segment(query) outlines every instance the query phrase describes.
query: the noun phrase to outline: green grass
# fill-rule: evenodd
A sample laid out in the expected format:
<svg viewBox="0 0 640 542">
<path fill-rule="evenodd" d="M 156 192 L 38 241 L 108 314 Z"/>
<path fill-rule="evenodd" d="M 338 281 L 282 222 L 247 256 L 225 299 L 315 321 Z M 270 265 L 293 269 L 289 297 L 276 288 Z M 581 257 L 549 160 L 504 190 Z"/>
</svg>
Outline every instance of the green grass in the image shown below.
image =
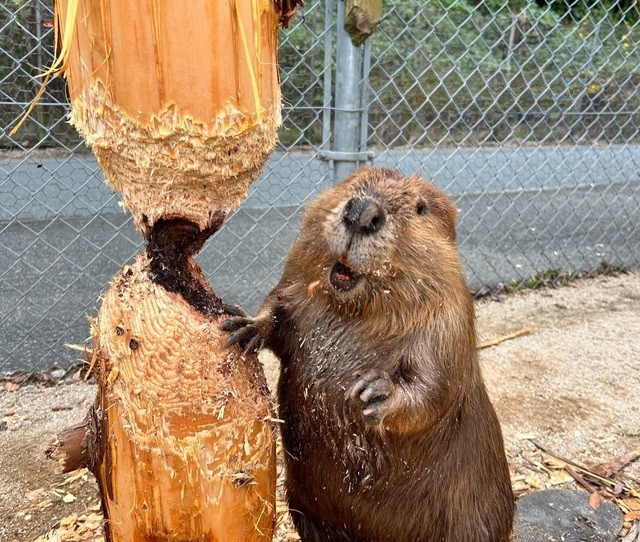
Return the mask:
<svg viewBox="0 0 640 542">
<path fill-rule="evenodd" d="M 618 276 L 629 272 L 629 267 L 624 265 L 617 265 L 606 262 L 601 262 L 597 267 L 590 269 L 575 271 L 565 271 L 554 268 L 539 272 L 528 278 L 524 279 L 515 279 L 505 284 L 501 284 L 491 288 L 484 288 L 478 291 L 471 292 L 477 299 L 489 296 L 494 297 L 501 294 L 518 292 L 526 289 L 557 288 L 568 284 L 578 279 L 591 278 L 599 276 Z"/>
</svg>

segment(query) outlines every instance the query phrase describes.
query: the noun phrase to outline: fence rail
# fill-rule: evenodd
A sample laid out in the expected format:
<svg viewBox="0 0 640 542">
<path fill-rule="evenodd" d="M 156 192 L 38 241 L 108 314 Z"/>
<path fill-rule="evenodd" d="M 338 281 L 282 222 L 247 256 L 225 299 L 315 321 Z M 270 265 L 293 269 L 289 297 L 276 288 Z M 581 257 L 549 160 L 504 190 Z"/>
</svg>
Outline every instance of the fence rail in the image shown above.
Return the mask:
<svg viewBox="0 0 640 542">
<path fill-rule="evenodd" d="M 340 30 L 343 0 L 309 0 L 290 30 L 283 32 L 280 53 L 285 119 L 279 134 L 280 143 L 244 205 L 202 251 L 199 260 L 212 284 L 227 300 L 253 309 L 278 278 L 282 259 L 298 230 L 300 209 L 316 193 L 337 180 L 360 159 L 429 177 L 454 198 L 460 210 L 458 237 L 468 282 L 473 289 L 560 279 L 559 272 L 640 265 L 640 11 L 635 2 L 575 2 L 500 0 L 388 0 L 380 27 L 361 49 L 352 47 Z M 54 80 L 22 129 L 13 137 L 8 134 L 39 88 L 38 74 L 54 59 L 51 0 L 0 0 L 0 372 L 69 366 L 79 355 L 63 345 L 83 343 L 89 332 L 85 315 L 95 314 L 98 296 L 118 269 L 139 251 L 143 242 L 105 184 L 95 161 L 66 120 L 68 109 L 63 80 Z"/>
</svg>

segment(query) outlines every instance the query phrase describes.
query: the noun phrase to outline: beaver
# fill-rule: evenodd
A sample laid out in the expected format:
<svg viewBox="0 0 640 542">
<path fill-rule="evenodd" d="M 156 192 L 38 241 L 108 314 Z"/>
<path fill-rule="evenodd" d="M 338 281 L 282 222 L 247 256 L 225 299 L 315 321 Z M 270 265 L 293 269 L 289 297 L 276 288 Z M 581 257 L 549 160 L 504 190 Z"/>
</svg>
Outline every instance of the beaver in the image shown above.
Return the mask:
<svg viewBox="0 0 640 542">
<path fill-rule="evenodd" d="M 512 529 L 514 502 L 500 425 L 485 388 L 478 363 L 473 302 L 462 274 L 455 242 L 456 209 L 450 199 L 437 188 L 415 176 L 406 177 L 393 169 L 362 168 L 309 204 L 301 230 L 287 257 L 280 281 L 263 302 L 256 317 L 238 316 L 226 320 L 221 327 L 231 333 L 225 344 L 239 343 L 252 351 L 265 345 L 282 360 L 278 394 L 285 462 L 287 496 L 292 518 L 303 541 L 506 542 Z"/>
</svg>

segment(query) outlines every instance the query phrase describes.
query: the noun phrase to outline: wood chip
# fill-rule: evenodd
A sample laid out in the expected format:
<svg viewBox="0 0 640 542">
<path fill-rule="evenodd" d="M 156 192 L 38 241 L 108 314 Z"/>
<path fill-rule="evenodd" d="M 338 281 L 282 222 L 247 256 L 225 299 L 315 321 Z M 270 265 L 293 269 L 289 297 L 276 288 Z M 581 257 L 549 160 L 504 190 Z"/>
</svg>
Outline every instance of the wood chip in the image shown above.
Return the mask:
<svg viewBox="0 0 640 542">
<path fill-rule="evenodd" d="M 77 499 L 73 494 L 69 493 L 68 493 L 62 498 L 63 502 L 64 502 L 68 504 L 76 501 Z"/>
<path fill-rule="evenodd" d="M 307 290 L 309 298 L 311 298 L 314 296 L 317 289 L 320 285 L 322 283 L 318 280 L 313 282 L 308 285 Z"/>
<path fill-rule="evenodd" d="M 117 377 L 119 373 L 119 369 L 117 367 L 113 367 L 109 373 L 107 377 L 107 382 L 109 385 L 113 383 Z"/>
<path fill-rule="evenodd" d="M 570 482 L 574 479 L 564 470 L 553 470 L 550 474 L 549 484 L 552 486 L 555 486 Z"/>
<path fill-rule="evenodd" d="M 84 477 L 86 479 L 87 474 L 89 472 L 87 468 L 80 468 L 75 471 L 71 472 L 67 478 L 62 482 L 58 486 L 68 485 Z"/>
</svg>

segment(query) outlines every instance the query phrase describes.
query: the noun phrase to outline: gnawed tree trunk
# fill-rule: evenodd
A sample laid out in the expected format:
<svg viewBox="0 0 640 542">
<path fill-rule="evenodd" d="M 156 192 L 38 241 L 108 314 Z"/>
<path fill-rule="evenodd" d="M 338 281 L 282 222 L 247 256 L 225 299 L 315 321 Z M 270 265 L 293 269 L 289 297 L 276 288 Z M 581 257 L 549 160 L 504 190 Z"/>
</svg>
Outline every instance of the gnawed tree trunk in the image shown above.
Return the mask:
<svg viewBox="0 0 640 542">
<path fill-rule="evenodd" d="M 276 61 L 278 15 L 272 0 L 136 0 L 59 0 L 57 13 L 63 44 L 70 38 L 65 68 L 72 105 L 70 120 L 94 151 L 110 185 L 121 193 L 139 228 L 144 231 L 159 218 L 174 216 L 186 218 L 206 229 L 212 213 L 233 208 L 245 198 L 250 183 L 257 178 L 275 141 L 275 131 L 280 122 L 280 94 Z M 77 3 L 77 13 L 68 9 Z"/>
<path fill-rule="evenodd" d="M 61 43 L 59 68 L 67 75 L 72 108 L 70 119 L 91 146 L 110 185 L 121 193 L 147 243 L 146 251 L 112 281 L 92 330 L 99 398 L 83 424 L 62 433 L 50 454 L 67 470 L 86 464 L 95 472 L 101 490 L 107 538 L 114 541 L 237 541 L 272 540 L 275 505 L 275 452 L 268 389 L 256 355 L 242 356 L 239 349 L 224 350 L 218 325 L 227 309 L 205 280 L 193 256 L 222 224 L 228 211 L 237 206 L 260 171 L 273 144 L 280 119 L 280 99 L 276 59 L 278 22 L 286 24 L 298 2 L 263 0 L 62 0 L 56 2 L 57 27 Z"/>
</svg>

